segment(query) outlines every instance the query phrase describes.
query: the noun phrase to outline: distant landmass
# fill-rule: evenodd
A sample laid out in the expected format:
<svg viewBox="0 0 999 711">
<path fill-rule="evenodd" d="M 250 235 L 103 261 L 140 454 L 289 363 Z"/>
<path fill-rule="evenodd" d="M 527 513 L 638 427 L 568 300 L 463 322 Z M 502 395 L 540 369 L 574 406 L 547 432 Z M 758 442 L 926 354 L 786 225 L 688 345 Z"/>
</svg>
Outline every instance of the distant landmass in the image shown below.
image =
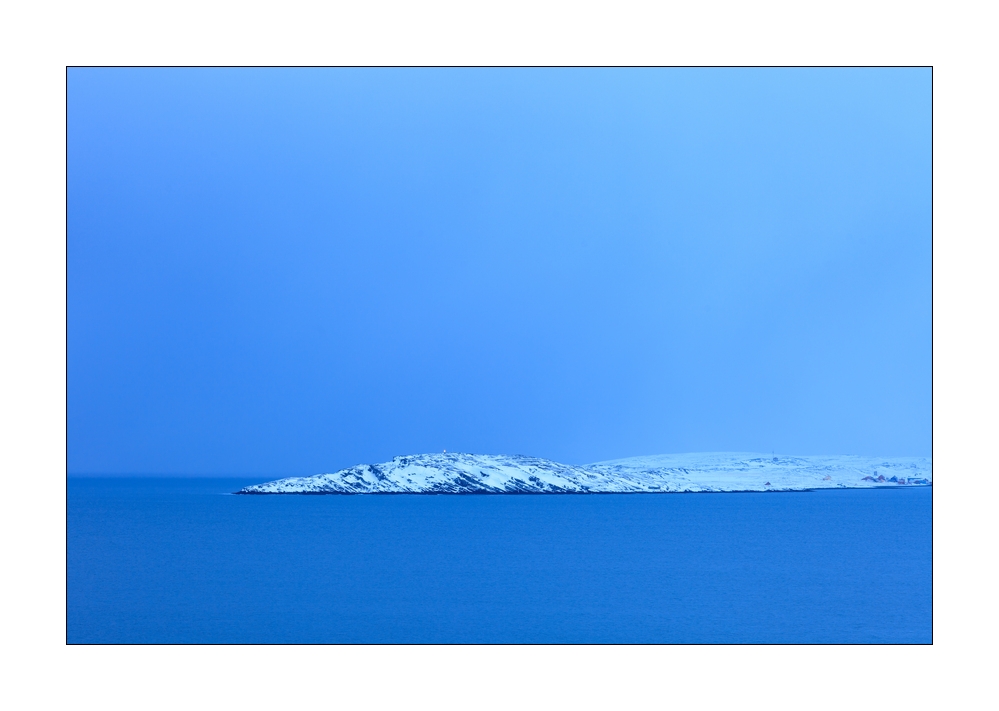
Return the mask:
<svg viewBox="0 0 999 711">
<path fill-rule="evenodd" d="M 237 494 L 557 494 L 797 491 L 818 489 L 931 486 L 933 478 L 930 458 L 906 457 L 881 458 L 857 456 L 778 456 L 750 453 L 698 453 L 634 457 L 576 466 L 528 456 L 436 453 L 394 457 L 389 463 L 359 465 L 336 472 L 307 477 L 286 478 L 241 489 Z"/>
</svg>

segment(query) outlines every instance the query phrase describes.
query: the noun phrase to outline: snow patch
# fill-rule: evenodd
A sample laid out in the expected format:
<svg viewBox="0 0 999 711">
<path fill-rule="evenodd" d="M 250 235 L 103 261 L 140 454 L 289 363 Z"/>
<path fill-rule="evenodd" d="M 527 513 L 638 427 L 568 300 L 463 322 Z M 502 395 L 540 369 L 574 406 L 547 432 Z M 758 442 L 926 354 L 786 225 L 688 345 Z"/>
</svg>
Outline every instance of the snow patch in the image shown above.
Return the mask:
<svg viewBox="0 0 999 711">
<path fill-rule="evenodd" d="M 679 492 L 790 491 L 817 489 L 928 486 L 933 483 L 930 458 L 882 458 L 851 456 L 802 456 L 788 457 L 749 453 L 696 453 L 635 457 L 575 466 L 523 455 L 487 455 L 443 453 L 400 456 L 386 463 L 359 465 L 333 473 L 282 479 L 241 489 L 238 494 L 493 493 L 652 493 Z"/>
</svg>

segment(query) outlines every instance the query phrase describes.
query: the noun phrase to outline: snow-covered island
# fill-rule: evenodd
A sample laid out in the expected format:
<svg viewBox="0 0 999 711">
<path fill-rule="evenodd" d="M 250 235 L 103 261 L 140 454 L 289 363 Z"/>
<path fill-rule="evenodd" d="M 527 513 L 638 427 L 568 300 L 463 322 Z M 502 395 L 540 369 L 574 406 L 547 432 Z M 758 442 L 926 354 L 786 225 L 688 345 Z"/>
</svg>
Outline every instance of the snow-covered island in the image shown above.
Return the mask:
<svg viewBox="0 0 999 711">
<path fill-rule="evenodd" d="M 635 457 L 575 466 L 523 455 L 484 455 L 457 453 L 437 453 L 396 457 L 388 463 L 359 465 L 330 474 L 282 479 L 241 489 L 237 494 L 539 494 L 794 491 L 819 489 L 929 486 L 933 483 L 930 458 L 883 458 L 852 456 L 777 456 L 748 453 L 699 453 Z"/>
</svg>

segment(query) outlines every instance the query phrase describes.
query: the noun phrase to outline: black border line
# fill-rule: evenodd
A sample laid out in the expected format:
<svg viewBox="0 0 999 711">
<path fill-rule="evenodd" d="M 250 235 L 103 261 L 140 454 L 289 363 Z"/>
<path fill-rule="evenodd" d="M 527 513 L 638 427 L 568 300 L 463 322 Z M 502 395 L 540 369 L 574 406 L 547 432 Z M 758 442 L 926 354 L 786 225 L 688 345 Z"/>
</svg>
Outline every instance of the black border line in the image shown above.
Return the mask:
<svg viewBox="0 0 999 711">
<path fill-rule="evenodd" d="M 70 66 L 66 66 L 64 74 L 64 258 L 65 262 L 64 283 L 64 309 L 65 313 L 64 334 L 64 420 L 65 430 L 64 434 L 65 486 L 65 495 L 64 499 L 65 511 L 65 610 L 64 608 L 66 645 L 69 645 L 69 566 L 68 558 L 69 520 L 68 423 L 68 325 L 69 317 L 68 284 L 69 261 L 68 256 L 68 177 L 69 173 L 68 164 L 68 82 Z"/>
</svg>

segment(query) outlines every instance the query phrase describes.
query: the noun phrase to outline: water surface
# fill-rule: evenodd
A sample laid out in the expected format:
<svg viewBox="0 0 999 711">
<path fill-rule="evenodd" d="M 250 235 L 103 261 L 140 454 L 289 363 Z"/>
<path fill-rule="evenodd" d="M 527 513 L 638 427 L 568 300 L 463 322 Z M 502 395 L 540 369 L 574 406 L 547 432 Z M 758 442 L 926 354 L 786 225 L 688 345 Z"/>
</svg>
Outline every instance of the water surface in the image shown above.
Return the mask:
<svg viewBox="0 0 999 711">
<path fill-rule="evenodd" d="M 516 643 L 733 643 L 756 642 L 831 643 L 931 643 L 931 488 L 820 491 L 788 493 L 450 496 L 232 496 L 226 494 L 261 479 L 69 478 L 68 483 L 68 642 L 185 643 L 430 643 L 453 642 Z"/>
</svg>

